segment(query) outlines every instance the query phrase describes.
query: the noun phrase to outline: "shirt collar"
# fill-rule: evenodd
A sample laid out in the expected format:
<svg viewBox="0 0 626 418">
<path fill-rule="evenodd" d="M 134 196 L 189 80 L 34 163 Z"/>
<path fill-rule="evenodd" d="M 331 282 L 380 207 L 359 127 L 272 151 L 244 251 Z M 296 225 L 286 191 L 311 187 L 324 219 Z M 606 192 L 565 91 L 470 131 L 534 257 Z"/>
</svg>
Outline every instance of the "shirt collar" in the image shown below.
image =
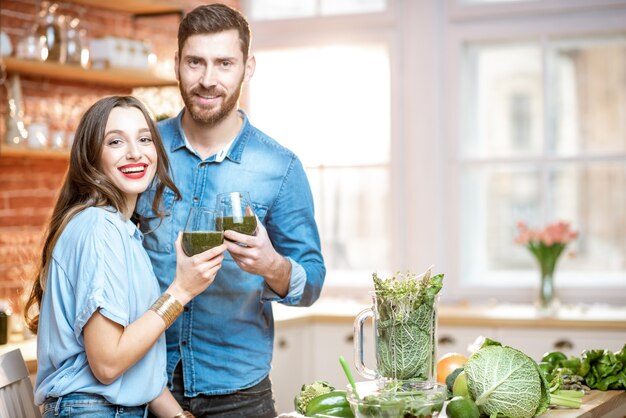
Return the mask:
<svg viewBox="0 0 626 418">
<path fill-rule="evenodd" d="M 131 238 L 132 237 L 142 240 L 143 238 L 143 234 L 137 227 L 134 222 L 129 219 L 125 219 L 122 213 L 117 211 L 114 207 L 110 206 L 106 206 L 104 209 L 114 214 L 116 214 L 119 220 L 124 226 L 125 229 Z"/>
<path fill-rule="evenodd" d="M 221 162 L 226 158 L 230 159 L 231 161 L 239 163 L 251 131 L 248 117 L 246 113 L 242 108 L 237 111 L 243 116 L 243 123 L 241 129 L 232 141 L 221 151 L 213 155 L 208 158 L 209 161 Z M 198 155 L 191 145 L 186 137 L 182 128 L 182 117 L 185 110 L 184 107 L 176 118 L 176 131 L 178 135 L 173 138 L 171 148 L 172 152 L 185 148 L 194 155 Z"/>
</svg>

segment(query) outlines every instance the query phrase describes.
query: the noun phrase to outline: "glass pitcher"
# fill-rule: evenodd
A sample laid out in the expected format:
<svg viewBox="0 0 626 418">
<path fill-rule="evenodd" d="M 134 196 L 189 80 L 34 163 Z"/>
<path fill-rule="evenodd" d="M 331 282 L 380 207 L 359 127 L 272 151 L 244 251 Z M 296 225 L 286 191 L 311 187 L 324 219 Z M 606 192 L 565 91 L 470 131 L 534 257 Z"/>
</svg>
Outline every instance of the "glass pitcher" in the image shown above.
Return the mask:
<svg viewBox="0 0 626 418">
<path fill-rule="evenodd" d="M 437 306 L 439 298 L 438 294 L 422 297 L 412 294 L 401 296 L 375 291 L 371 291 L 372 307 L 364 310 L 357 315 L 354 322 L 354 360 L 357 371 L 366 379 L 380 379 L 409 380 L 423 383 L 424 388 L 432 386 L 435 382 Z M 375 345 L 377 364 L 377 370 L 369 369 L 364 363 L 363 340 L 363 324 L 370 317 L 374 318 Z"/>
</svg>

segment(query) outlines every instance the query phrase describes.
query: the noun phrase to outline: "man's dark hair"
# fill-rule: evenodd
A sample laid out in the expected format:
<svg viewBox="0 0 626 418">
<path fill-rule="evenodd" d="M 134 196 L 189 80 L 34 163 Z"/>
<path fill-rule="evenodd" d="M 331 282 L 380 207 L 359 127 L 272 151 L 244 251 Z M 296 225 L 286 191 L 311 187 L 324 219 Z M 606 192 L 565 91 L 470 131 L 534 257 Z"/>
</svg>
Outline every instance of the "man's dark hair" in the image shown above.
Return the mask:
<svg viewBox="0 0 626 418">
<path fill-rule="evenodd" d="M 212 34 L 234 29 L 238 30 L 241 49 L 245 63 L 248 57 L 250 46 L 250 31 L 248 22 L 240 12 L 230 7 L 223 4 L 216 3 L 207 5 L 198 6 L 186 15 L 181 22 L 178 31 L 178 56 L 181 57 L 183 47 L 187 39 L 192 35 L 205 34 Z"/>
</svg>

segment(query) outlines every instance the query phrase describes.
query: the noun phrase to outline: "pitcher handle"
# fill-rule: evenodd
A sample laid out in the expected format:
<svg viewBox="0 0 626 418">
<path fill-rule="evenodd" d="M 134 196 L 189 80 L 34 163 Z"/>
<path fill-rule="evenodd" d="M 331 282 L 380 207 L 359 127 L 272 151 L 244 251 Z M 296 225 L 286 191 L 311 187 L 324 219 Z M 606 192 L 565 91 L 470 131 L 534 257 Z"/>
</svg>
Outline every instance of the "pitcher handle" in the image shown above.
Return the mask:
<svg viewBox="0 0 626 418">
<path fill-rule="evenodd" d="M 370 307 L 360 312 L 355 319 L 354 324 L 354 363 L 357 370 L 362 377 L 369 379 L 376 379 L 377 373 L 373 370 L 366 367 L 364 363 L 363 340 L 363 326 L 365 321 L 369 318 L 374 316 L 374 312 Z"/>
</svg>

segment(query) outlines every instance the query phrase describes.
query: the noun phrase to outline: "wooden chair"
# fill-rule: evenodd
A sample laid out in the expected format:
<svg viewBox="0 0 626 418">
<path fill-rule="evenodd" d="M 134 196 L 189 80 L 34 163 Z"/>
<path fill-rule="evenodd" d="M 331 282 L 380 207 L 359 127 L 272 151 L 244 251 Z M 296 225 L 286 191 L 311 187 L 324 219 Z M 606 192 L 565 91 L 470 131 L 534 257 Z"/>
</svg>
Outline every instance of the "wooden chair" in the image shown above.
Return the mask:
<svg viewBox="0 0 626 418">
<path fill-rule="evenodd" d="M 34 403 L 34 399 L 33 388 L 25 362 L 19 349 L 15 349 L 4 354 L 0 355 L 0 418 L 40 418 L 41 414 L 38 407 Z"/>
</svg>

